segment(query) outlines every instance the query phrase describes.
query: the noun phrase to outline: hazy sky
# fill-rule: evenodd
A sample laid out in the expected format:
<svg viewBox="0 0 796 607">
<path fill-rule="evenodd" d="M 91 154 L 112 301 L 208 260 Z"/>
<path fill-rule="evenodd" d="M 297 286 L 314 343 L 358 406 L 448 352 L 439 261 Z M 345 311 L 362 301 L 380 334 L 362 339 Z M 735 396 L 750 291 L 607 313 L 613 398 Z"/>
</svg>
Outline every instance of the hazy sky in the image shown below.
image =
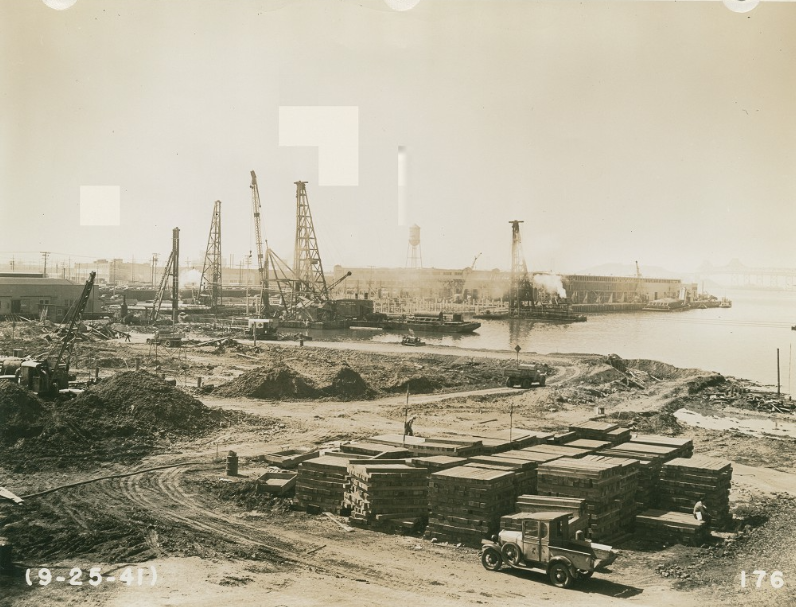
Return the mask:
<svg viewBox="0 0 796 607">
<path fill-rule="evenodd" d="M 258 173 L 266 236 L 279 256 L 292 258 L 296 180 L 306 180 L 324 265 L 404 266 L 408 232 L 398 221 L 397 148 L 408 148 L 408 222 L 420 224 L 424 266 L 463 268 L 480 252 L 479 270 L 510 265 L 510 219 L 522 219 L 525 252 L 529 268 L 573 272 L 604 262 L 641 263 L 688 272 L 707 260 L 721 265 L 736 256 L 749 265 L 796 267 L 793 233 L 796 222 L 796 3 L 763 3 L 748 14 L 736 14 L 718 2 L 534 2 L 421 0 L 414 9 L 397 13 L 382 0 L 134 0 L 81 0 L 63 12 L 32 0 L 0 2 L 0 269 L 6 269 L 12 252 L 35 259 L 42 250 L 94 257 L 168 256 L 172 227 L 181 227 L 183 256 L 201 265 L 215 199 L 222 200 L 222 253 L 238 261 L 254 247 L 249 182 L 252 168 Z M 279 147 L 279 106 L 358 106 L 359 186 L 319 186 L 317 147 Z M 116 185 L 121 187 L 121 226 L 80 226 L 80 186 Z"/>
</svg>

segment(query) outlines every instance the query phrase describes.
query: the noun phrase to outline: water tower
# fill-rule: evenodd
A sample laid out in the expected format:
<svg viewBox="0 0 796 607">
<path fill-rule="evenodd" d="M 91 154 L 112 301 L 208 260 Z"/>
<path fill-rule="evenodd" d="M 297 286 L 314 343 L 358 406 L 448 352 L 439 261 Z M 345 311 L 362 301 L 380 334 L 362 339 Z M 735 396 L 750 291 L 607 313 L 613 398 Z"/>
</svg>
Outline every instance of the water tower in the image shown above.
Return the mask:
<svg viewBox="0 0 796 607">
<path fill-rule="evenodd" d="M 422 268 L 422 256 L 420 244 L 420 227 L 414 223 L 409 229 L 409 237 L 407 253 L 406 268 Z"/>
</svg>

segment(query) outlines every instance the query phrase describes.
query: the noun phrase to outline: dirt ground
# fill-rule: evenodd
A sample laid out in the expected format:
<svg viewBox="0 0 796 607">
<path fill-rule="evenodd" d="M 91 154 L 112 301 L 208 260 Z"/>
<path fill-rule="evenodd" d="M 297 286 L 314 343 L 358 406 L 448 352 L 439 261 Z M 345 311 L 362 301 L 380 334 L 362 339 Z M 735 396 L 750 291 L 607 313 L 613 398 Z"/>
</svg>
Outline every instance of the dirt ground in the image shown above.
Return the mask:
<svg viewBox="0 0 796 607">
<path fill-rule="evenodd" d="M 87 378 L 99 357 L 117 362 L 100 370 L 101 379 L 139 365 L 153 373 L 174 377 L 182 394 L 197 397 L 208 409 L 197 409 L 197 428 L 178 431 L 179 423 L 157 432 L 158 415 L 136 426 L 123 408 L 113 412 L 113 429 L 135 427 L 135 433 L 104 434 L 106 449 L 89 457 L 74 456 L 74 440 L 56 444 L 72 458 L 30 457 L 24 466 L 8 457 L 9 449 L 21 449 L 18 436 L 0 451 L 0 484 L 26 499 L 22 507 L 0 502 L 1 534 L 14 544 L 15 574 L 0 577 L 0 605 L 314 605 L 365 604 L 495 605 L 529 598 L 579 605 L 643 605 L 790 605 L 796 580 L 796 552 L 788 541 L 796 524 L 796 441 L 681 426 L 673 415 L 681 407 L 715 414 L 733 403 L 718 403 L 709 395 L 727 384 L 723 377 L 649 361 L 625 361 L 593 355 L 522 355 L 521 362 L 545 364 L 551 373 L 546 387 L 520 391 L 502 387 L 500 368 L 514 363 L 514 352 L 480 352 L 428 347 L 415 351 L 388 344 L 309 342 L 303 347 L 286 344 L 207 346 L 174 351 L 159 347 L 157 363 L 144 335 L 135 334 L 133 343 L 104 341 L 79 347 L 78 374 Z M 379 433 L 401 432 L 407 405 L 406 382 L 412 378 L 408 401 L 418 435 L 506 429 L 511 410 L 515 427 L 554 431 L 593 417 L 601 406 L 606 416 L 641 431 L 693 437 L 695 452 L 734 462 L 732 506 L 741 529 L 728 532 L 702 547 L 651 546 L 631 541 L 619 547 L 620 555 L 608 574 L 600 574 L 568 591 L 551 587 L 542 573 L 487 572 L 480 564 L 476 550 L 413 537 L 343 529 L 343 518 L 291 511 L 289 501 L 256 494 L 251 481 L 265 468 L 258 455 L 289 448 L 326 446 Z M 100 566 L 105 577 L 141 570 L 142 585 L 103 581 L 97 587 L 87 584 L 89 568 Z M 234 482 L 221 481 L 227 450 L 239 453 L 241 476 Z M 273 400 L 242 396 L 273 380 L 282 392 Z M 786 585 L 774 589 L 767 576 L 758 589 L 756 570 L 781 571 Z M 39 586 L 35 574 L 44 566 L 67 580 Z M 67 582 L 72 568 L 83 568 L 83 586 L 72 586 Z M 42 491 L 100 477 L 104 479 L 39 495 Z M 273 368 L 288 369 L 288 375 L 266 377 Z M 23 578 L 30 567 L 34 585 L 28 586 Z M 150 585 L 152 567 L 157 572 L 156 584 Z M 746 571 L 746 588 L 741 587 L 741 571 Z M 40 337 L 31 326 L 31 344 Z M 59 403 L 42 403 L 45 412 Z"/>
</svg>

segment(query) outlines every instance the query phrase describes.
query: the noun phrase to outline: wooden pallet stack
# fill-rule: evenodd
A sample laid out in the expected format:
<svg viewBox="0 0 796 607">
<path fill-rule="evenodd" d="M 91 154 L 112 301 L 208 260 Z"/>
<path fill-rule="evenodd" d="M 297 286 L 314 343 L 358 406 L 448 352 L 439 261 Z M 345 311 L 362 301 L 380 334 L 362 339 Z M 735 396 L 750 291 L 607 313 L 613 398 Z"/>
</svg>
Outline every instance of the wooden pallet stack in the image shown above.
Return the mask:
<svg viewBox="0 0 796 607">
<path fill-rule="evenodd" d="M 640 461 L 626 458 L 613 458 L 604 456 L 599 453 L 583 457 L 583 461 L 600 462 L 615 466 L 620 465 L 622 469 L 619 475 L 620 479 L 619 484 L 619 495 L 616 499 L 619 509 L 619 518 L 622 522 L 622 531 L 628 531 L 632 528 L 633 518 L 638 511 L 636 500 L 640 470 Z"/>
<path fill-rule="evenodd" d="M 635 523 L 635 537 L 640 540 L 671 544 L 677 543 L 685 545 L 700 545 L 707 540 L 709 533 L 708 528 L 705 522 L 696 520 L 691 514 L 653 509 L 649 509 L 636 516 Z"/>
<path fill-rule="evenodd" d="M 586 500 L 586 510 L 590 517 L 589 526 L 592 539 L 599 541 L 611 541 L 627 533 L 633 518 L 627 515 L 627 504 L 634 499 L 636 489 L 637 461 L 591 456 L 579 459 L 569 458 L 557 459 L 539 466 L 537 487 L 539 495 L 572 497 Z"/>
<path fill-rule="evenodd" d="M 631 438 L 631 431 L 627 428 L 621 427 L 617 424 L 607 422 L 590 421 L 579 424 L 569 426 L 570 431 L 574 431 L 578 438 L 605 441 L 615 444 L 625 442 Z"/>
<path fill-rule="evenodd" d="M 296 502 L 299 507 L 307 510 L 326 511 L 339 514 L 343 505 L 348 464 L 351 459 L 362 459 L 362 456 L 337 454 L 336 456 L 326 455 L 307 460 L 299 464 L 295 488 L 295 494 Z"/>
<path fill-rule="evenodd" d="M 632 437 L 629 442 L 662 446 L 675 448 L 676 458 L 688 458 L 693 456 L 693 442 L 691 438 L 672 437 L 668 437 L 656 435 L 648 435 L 640 434 Z"/>
<path fill-rule="evenodd" d="M 639 464 L 638 485 L 635 498 L 637 512 L 657 506 L 658 479 L 662 465 L 666 462 L 677 458 L 682 450 L 678 447 L 655 445 L 643 443 L 626 442 L 600 451 L 599 455 L 637 460 Z"/>
<path fill-rule="evenodd" d="M 429 483 L 429 493 L 430 515 L 425 537 L 479 548 L 481 539 L 487 538 L 499 531 L 500 517 L 514 511 L 514 484 L 511 471 L 486 469 L 477 467 L 460 466 L 432 474 Z"/>
<path fill-rule="evenodd" d="M 521 449 L 544 443 L 554 435 L 552 433 L 542 432 L 515 428 L 512 430 L 497 431 L 476 435 L 477 439 L 481 440 L 483 447 L 483 452 L 487 455 L 501 453 L 510 450 Z"/>
<path fill-rule="evenodd" d="M 387 529 L 399 525 L 412 528 L 420 526 L 428 516 L 428 484 L 429 474 L 427 469 L 413 466 L 401 460 L 354 460 L 349 463 L 347 469 L 348 479 L 345 486 L 344 505 L 350 512 L 349 520 L 352 525 L 376 529 Z"/>
<path fill-rule="evenodd" d="M 730 523 L 732 519 L 729 509 L 729 496 L 731 485 L 732 467 L 730 462 L 698 455 L 690 458 L 677 458 L 662 465 L 659 480 L 659 509 L 692 514 L 695 503 L 702 497 L 712 519 L 712 525 L 720 527 Z"/>
</svg>

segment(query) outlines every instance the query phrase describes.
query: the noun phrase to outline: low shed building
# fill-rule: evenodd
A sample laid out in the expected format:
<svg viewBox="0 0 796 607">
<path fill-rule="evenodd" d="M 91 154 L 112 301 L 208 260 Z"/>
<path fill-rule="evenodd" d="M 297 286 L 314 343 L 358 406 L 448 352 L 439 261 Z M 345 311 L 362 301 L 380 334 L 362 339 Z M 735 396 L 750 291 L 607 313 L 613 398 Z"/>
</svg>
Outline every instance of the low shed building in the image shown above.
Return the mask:
<svg viewBox="0 0 796 607">
<path fill-rule="evenodd" d="M 61 322 L 71 306 L 80 298 L 85 285 L 61 278 L 46 278 L 41 274 L 0 273 L 0 319 L 15 315 L 31 319 L 47 318 L 52 321 Z M 96 288 L 93 288 L 84 312 L 89 314 L 100 310 L 96 300 Z"/>
</svg>

